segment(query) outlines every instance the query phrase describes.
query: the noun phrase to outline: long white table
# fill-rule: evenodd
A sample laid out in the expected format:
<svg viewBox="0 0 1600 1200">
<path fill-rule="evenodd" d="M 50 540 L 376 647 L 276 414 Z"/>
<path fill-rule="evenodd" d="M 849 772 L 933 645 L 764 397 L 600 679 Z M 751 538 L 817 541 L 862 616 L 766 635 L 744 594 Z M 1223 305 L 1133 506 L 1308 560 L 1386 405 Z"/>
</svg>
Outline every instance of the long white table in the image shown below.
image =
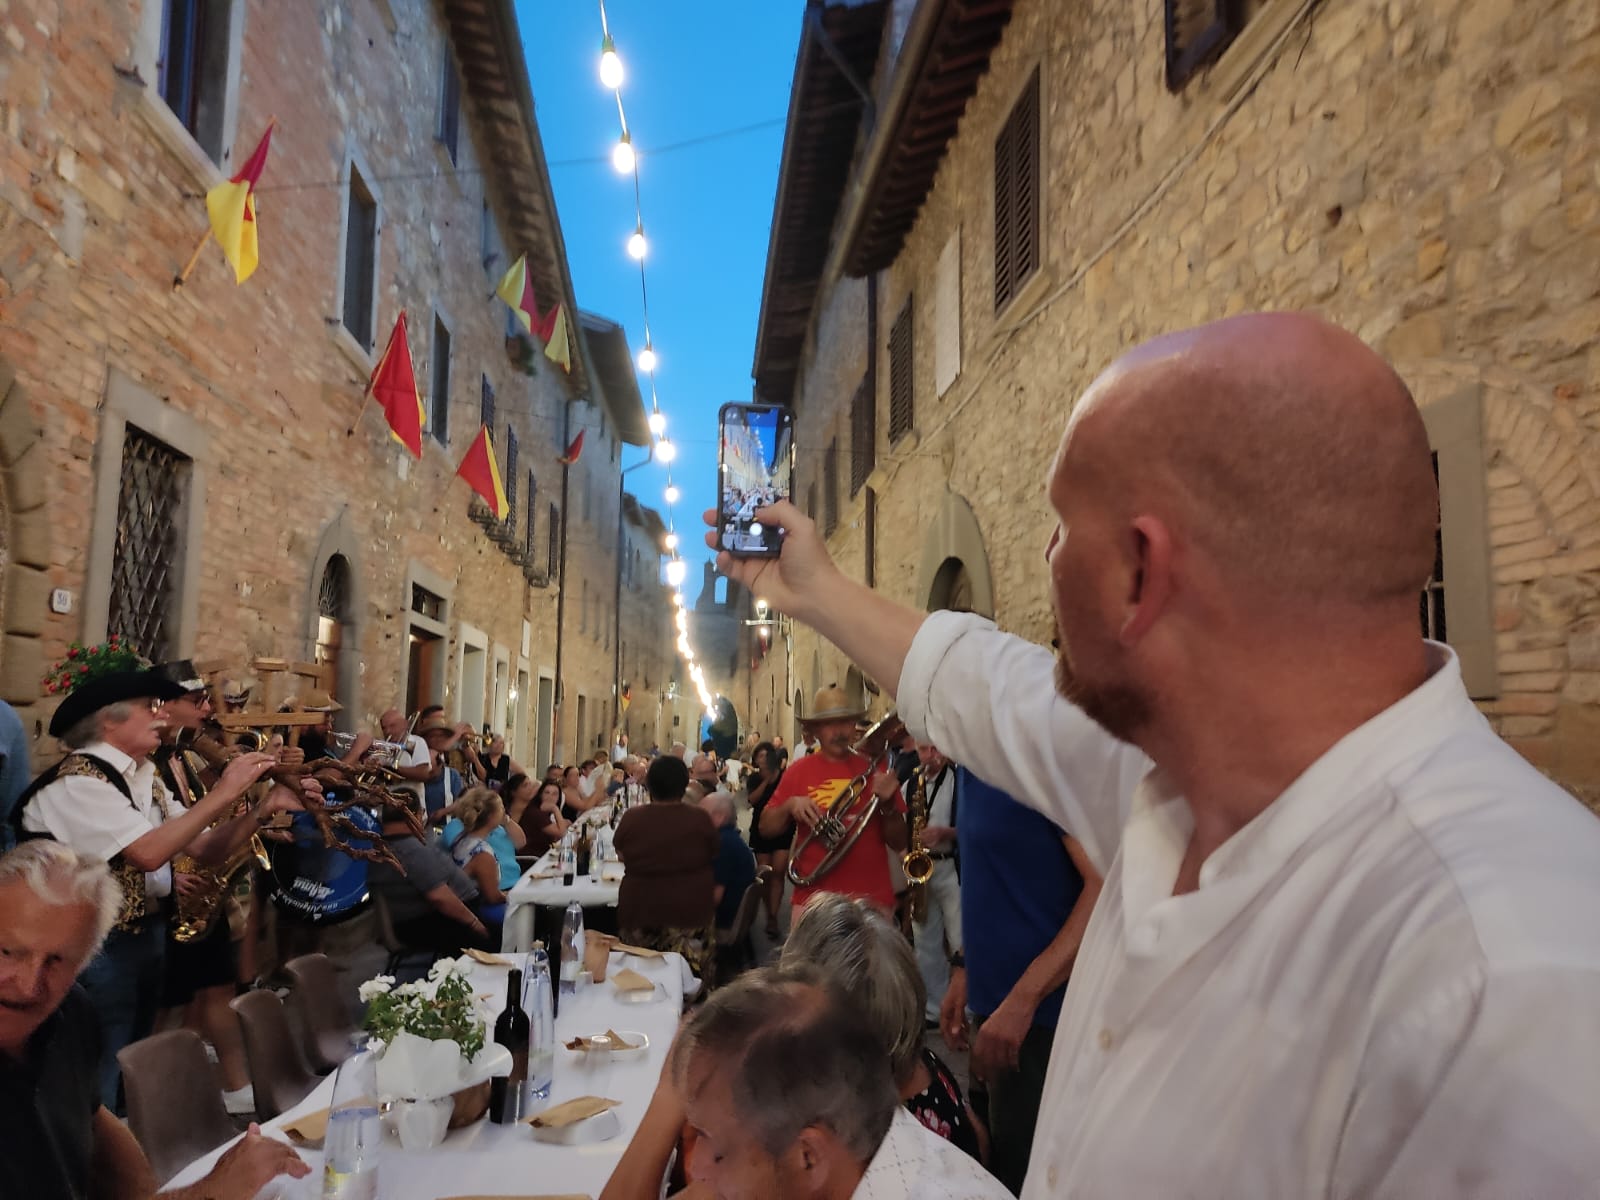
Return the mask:
<svg viewBox="0 0 1600 1200">
<path fill-rule="evenodd" d="M 601 876 L 579 875 L 571 885 L 565 885 L 560 874 L 555 872 L 557 861 L 554 849 L 536 862 L 506 894 L 507 911 L 502 930 L 502 952 L 525 954 L 533 942 L 535 909 L 540 906 L 564 909 L 574 900 L 584 907 L 617 907 L 623 868 L 621 861 L 613 860 L 605 863 Z"/>
<path fill-rule="evenodd" d="M 383 1200 L 432 1200 L 463 1195 L 598 1194 L 633 1135 L 657 1083 L 682 1010 L 686 965 L 678 954 L 656 959 L 613 953 L 607 979 L 566 1000 L 556 1018 L 558 1042 L 550 1104 L 590 1094 L 618 1100 L 619 1135 L 605 1142 L 570 1147 L 537 1141 L 528 1125 L 500 1126 L 485 1119 L 448 1135 L 440 1146 L 428 1151 L 405 1151 L 391 1133 L 384 1147 L 379 1193 Z M 564 1042 L 578 1036 L 602 1033 L 609 1028 L 622 1033 L 643 1032 L 651 1042 L 643 1054 L 614 1056 L 607 1065 L 591 1069 L 584 1054 L 566 1051 Z M 316 1200 L 321 1194 L 321 1150 L 301 1147 L 300 1153 L 314 1169 L 304 1180 L 275 1180 L 258 1194 L 257 1200 Z M 619 1003 L 609 975 L 626 965 L 658 984 L 653 1003 Z M 471 977 L 476 992 L 486 995 L 493 1015 L 503 1008 L 508 968 L 477 966 Z M 329 1106 L 334 1079 L 330 1075 L 302 1103 L 263 1127 L 275 1132 L 303 1115 Z M 168 1186 L 182 1186 L 204 1177 L 226 1146 L 187 1166 Z"/>
</svg>

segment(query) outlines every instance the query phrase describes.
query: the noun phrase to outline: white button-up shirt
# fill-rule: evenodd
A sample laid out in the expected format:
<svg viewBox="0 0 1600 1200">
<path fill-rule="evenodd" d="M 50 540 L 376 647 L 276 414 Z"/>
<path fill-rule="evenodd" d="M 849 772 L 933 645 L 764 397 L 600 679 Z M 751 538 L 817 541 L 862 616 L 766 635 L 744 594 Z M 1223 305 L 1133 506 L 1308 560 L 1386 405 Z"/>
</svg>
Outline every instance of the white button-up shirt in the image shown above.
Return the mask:
<svg viewBox="0 0 1600 1200">
<path fill-rule="evenodd" d="M 1499 740 L 1466 696 L 1452 652 L 1430 644 L 1431 676 L 1411 694 L 1340 740 L 1258 817 L 1205 860 L 1195 893 L 1171 894 L 1193 825 L 1187 804 L 1138 750 L 1112 739 L 1054 690 L 1054 655 L 973 617 L 939 612 L 919 631 L 901 676 L 900 711 L 911 731 L 1075 834 L 1106 878 L 1064 1001 L 1023 1197 L 1236 1197 L 1555 1198 L 1600 1196 L 1600 822 Z"/>
<path fill-rule="evenodd" d="M 122 775 L 131 792 L 131 803 L 114 786 L 89 776 L 65 775 L 40 790 L 27 806 L 22 823 L 26 831 L 47 834 L 79 853 L 107 861 L 165 821 L 165 809 L 155 798 L 156 768 L 147 757 L 137 761 L 116 747 L 103 742 L 88 745 L 80 752 L 103 761 Z M 146 894 L 156 898 L 169 896 L 173 887 L 170 863 L 146 874 Z"/>
<path fill-rule="evenodd" d="M 897 1106 L 891 1126 L 853 1192 L 850 1200 L 1012 1200 L 1009 1192 L 974 1159 L 950 1142 L 932 1132 L 905 1109 Z"/>
</svg>

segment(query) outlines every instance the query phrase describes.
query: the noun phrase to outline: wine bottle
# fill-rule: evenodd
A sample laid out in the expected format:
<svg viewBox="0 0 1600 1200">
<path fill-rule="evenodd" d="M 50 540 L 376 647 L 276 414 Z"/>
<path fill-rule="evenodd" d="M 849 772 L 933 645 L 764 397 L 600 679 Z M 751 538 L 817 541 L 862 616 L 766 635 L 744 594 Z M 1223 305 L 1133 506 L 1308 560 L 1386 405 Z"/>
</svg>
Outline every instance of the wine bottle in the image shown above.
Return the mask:
<svg viewBox="0 0 1600 1200">
<path fill-rule="evenodd" d="M 496 1076 L 491 1083 L 491 1119 L 497 1124 L 513 1124 L 520 1119 L 527 1077 L 530 1028 L 529 1019 L 522 1006 L 522 970 L 513 968 L 509 973 L 506 1007 L 495 1022 L 494 1041 L 505 1047 L 512 1054 L 512 1066 L 509 1076 Z"/>
</svg>

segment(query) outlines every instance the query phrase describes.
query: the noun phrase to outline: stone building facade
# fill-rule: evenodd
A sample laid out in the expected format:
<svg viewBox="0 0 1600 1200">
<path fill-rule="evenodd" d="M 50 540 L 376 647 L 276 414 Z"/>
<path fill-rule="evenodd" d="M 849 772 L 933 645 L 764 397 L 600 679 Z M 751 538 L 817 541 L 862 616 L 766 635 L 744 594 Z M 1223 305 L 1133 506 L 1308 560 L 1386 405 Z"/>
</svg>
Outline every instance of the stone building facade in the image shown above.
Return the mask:
<svg viewBox="0 0 1600 1200">
<path fill-rule="evenodd" d="M 511 0 L 214 0 L 203 7 L 174 0 L 12 0 L 5 9 L 0 95 L 0 540 L 4 556 L 0 692 L 37 732 L 49 714 L 38 679 L 69 641 L 123 632 L 150 654 L 247 663 L 257 656 L 333 661 L 347 725 L 369 727 L 381 709 L 441 702 L 461 718 L 507 730 L 519 759 L 549 761 L 603 736 L 612 695 L 612 588 L 601 588 L 588 610 L 561 595 L 563 510 L 568 581 L 614 579 L 620 445 L 649 438 L 620 329 L 577 312 Z M 249 154 L 272 116 L 277 124 L 259 193 L 260 269 L 242 286 L 211 244 L 181 289 L 172 285 L 207 223 L 203 194 Z M 420 461 L 399 446 L 362 392 L 402 309 L 428 420 Z M 525 252 L 542 307 L 562 302 L 573 319 L 573 370 L 566 375 L 515 332 L 492 289 L 510 262 Z M 454 472 L 481 424 L 489 424 L 514 513 L 496 523 Z M 557 458 L 581 428 L 587 446 L 565 472 Z"/>
<path fill-rule="evenodd" d="M 1312 309 L 1354 330 L 1390 358 L 1416 395 L 1436 451 L 1441 486 L 1441 568 L 1420 605 L 1419 622 L 1457 647 L 1471 691 L 1498 731 L 1532 761 L 1593 801 L 1600 791 L 1600 138 L 1600 8 L 1588 0 L 1249 0 L 1244 4 L 891 1 L 825 7 L 820 25 L 839 53 L 823 54 L 808 31 L 798 60 L 754 366 L 758 396 L 794 405 L 800 445 L 798 496 L 830 530 L 831 550 L 848 569 L 918 607 L 970 607 L 1041 643 L 1054 635 L 1042 550 L 1051 529 L 1040 486 L 1073 398 L 1126 346 L 1164 331 L 1257 309 Z M 792 654 L 770 656 L 752 690 L 787 697 L 850 669 L 806 629 L 792 629 Z M 841 118 L 839 96 L 872 98 Z"/>
</svg>

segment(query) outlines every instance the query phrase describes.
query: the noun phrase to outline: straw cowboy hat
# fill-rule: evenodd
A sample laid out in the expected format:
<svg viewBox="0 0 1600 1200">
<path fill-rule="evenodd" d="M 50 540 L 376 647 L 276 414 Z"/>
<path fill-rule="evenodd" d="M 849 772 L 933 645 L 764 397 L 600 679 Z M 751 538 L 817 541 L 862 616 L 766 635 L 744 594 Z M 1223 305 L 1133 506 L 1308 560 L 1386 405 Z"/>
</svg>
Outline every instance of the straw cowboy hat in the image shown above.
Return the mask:
<svg viewBox="0 0 1600 1200">
<path fill-rule="evenodd" d="M 847 719 L 855 720 L 865 715 L 866 707 L 864 702 L 857 703 L 846 690 L 835 684 L 819 689 L 815 694 L 809 715 L 801 716 L 802 724 L 808 724 Z"/>
</svg>

